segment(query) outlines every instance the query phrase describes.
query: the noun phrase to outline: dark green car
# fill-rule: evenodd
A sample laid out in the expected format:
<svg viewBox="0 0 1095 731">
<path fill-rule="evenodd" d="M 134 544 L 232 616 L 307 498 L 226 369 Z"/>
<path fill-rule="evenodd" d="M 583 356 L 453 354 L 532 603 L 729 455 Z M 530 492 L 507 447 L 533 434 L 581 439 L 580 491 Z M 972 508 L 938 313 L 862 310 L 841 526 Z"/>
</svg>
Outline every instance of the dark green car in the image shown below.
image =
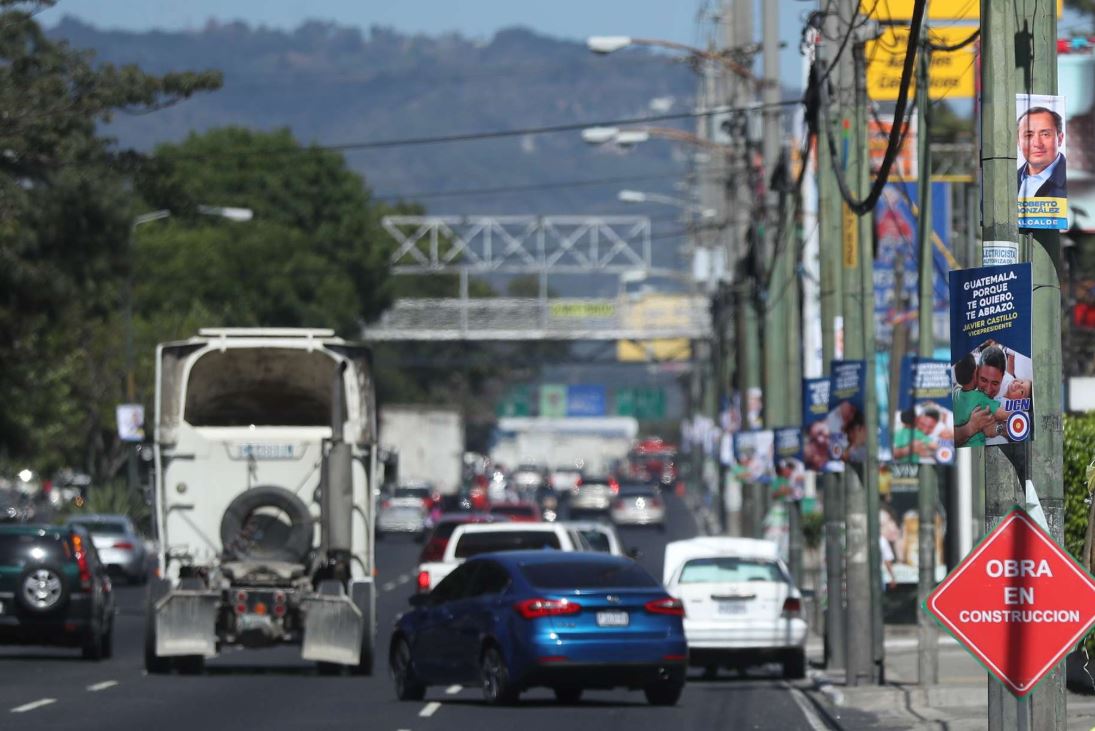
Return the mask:
<svg viewBox="0 0 1095 731">
<path fill-rule="evenodd" d="M 26 524 L 0 524 L 0 644 L 56 645 L 81 648 L 83 658 L 94 660 L 109 658 L 112 652 L 115 603 L 111 583 L 86 530 L 77 526 L 64 527 Z"/>
</svg>

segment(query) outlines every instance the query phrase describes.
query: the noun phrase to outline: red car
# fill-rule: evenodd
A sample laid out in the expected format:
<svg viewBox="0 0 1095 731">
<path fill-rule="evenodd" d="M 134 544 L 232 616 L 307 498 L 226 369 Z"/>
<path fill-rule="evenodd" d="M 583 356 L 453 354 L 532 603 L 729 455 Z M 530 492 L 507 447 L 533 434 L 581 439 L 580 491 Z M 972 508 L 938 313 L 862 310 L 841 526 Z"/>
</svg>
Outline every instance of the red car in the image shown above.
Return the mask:
<svg viewBox="0 0 1095 731">
<path fill-rule="evenodd" d="M 503 516 L 513 522 L 542 522 L 542 516 L 539 506 L 534 503 L 526 502 L 515 502 L 513 503 L 496 503 L 491 505 L 490 510 L 490 514 L 496 516 Z"/>
</svg>

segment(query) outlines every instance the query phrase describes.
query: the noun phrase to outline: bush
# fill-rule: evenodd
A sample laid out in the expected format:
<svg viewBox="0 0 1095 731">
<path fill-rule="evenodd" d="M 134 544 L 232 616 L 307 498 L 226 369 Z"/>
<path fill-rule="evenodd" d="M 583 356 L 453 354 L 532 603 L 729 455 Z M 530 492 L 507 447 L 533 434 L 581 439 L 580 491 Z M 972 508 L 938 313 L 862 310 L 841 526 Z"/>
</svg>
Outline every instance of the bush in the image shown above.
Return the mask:
<svg viewBox="0 0 1095 731">
<path fill-rule="evenodd" d="M 1063 469 L 1064 489 L 1064 548 L 1086 568 L 1090 569 L 1087 557 L 1083 555 L 1084 543 L 1088 524 L 1089 510 L 1088 500 L 1091 488 L 1088 469 L 1095 458 L 1095 412 L 1081 415 L 1066 415 L 1064 421 Z"/>
</svg>

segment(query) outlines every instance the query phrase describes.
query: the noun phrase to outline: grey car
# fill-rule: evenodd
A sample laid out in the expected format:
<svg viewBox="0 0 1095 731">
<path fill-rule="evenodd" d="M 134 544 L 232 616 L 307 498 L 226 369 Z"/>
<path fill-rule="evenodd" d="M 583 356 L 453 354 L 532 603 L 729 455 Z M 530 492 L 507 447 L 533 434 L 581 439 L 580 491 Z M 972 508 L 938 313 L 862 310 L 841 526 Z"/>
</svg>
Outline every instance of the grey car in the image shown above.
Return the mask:
<svg viewBox="0 0 1095 731">
<path fill-rule="evenodd" d="M 68 523 L 83 526 L 88 532 L 103 564 L 114 574 L 122 574 L 131 584 L 142 584 L 147 581 L 149 570 L 148 554 L 144 540 L 137 531 L 131 519 L 124 515 L 100 514 L 90 514 L 72 518 Z"/>
</svg>

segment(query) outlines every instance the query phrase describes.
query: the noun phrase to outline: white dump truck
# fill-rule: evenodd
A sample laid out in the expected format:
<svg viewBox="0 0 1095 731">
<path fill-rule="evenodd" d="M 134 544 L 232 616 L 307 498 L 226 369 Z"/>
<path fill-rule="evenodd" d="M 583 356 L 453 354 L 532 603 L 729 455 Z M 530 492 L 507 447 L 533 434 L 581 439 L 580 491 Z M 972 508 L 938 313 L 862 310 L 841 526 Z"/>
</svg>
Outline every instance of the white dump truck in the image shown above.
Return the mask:
<svg viewBox="0 0 1095 731">
<path fill-rule="evenodd" d="M 398 476 L 394 481 L 392 475 L 386 475 L 386 479 L 401 484 L 427 483 L 442 494 L 456 494 L 460 489 L 462 481 L 465 434 L 463 415 L 457 407 L 404 404 L 384 404 L 379 411 L 379 441 L 383 449 L 392 456 L 397 467 Z"/>
<path fill-rule="evenodd" d="M 318 662 L 322 671 L 372 672 L 375 635 L 374 530 L 373 486 L 377 459 L 375 398 L 368 350 L 320 329 L 202 329 L 196 338 L 158 345 L 156 366 L 154 511 L 160 546 L 158 578 L 150 585 L 144 662 L 149 673 L 202 671 L 205 661 L 230 646 L 254 648 L 297 644 L 303 659 Z"/>
</svg>

